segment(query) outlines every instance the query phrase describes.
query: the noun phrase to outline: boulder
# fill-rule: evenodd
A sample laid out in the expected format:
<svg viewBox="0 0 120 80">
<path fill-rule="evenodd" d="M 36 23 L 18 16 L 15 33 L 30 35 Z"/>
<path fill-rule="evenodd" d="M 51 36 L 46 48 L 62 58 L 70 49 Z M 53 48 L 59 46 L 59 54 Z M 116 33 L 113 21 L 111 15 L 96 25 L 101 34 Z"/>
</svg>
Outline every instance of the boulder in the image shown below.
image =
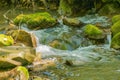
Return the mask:
<svg viewBox="0 0 120 80">
<path fill-rule="evenodd" d="M 14 20 L 14 24 L 19 26 L 19 25 L 23 24 L 27 24 L 28 28 L 33 29 L 38 28 L 36 29 L 46 28 L 54 26 L 57 22 L 57 20 L 50 15 L 50 14 L 46 12 L 43 12 L 41 13 L 28 14 L 24 15 L 26 14 L 21 14 L 17 16 Z"/>
<path fill-rule="evenodd" d="M 31 47 L 36 47 L 37 45 L 36 38 L 34 34 L 32 33 L 30 33 L 24 30 L 10 30 L 12 31 L 8 31 L 7 34 L 12 36 L 13 38 L 16 42 L 15 46 L 16 45 L 22 45 L 25 46 L 23 45 Z"/>
<path fill-rule="evenodd" d="M 112 25 L 111 30 L 112 32 L 112 36 L 116 35 L 119 31 L 120 33 L 120 20 L 118 21 Z"/>
<path fill-rule="evenodd" d="M 113 36 L 111 43 L 111 48 L 118 49 L 120 49 L 120 32 L 118 33 L 117 34 Z"/>
<path fill-rule="evenodd" d="M 22 65 L 26 65 L 31 63 L 35 60 L 36 52 L 34 48 L 27 47 L 15 46 L 9 46 L 7 47 L 1 47 L 0 50 L 0 69 L 3 69 L 12 68 L 16 66 Z"/>
<path fill-rule="evenodd" d="M 84 32 L 87 37 L 91 39 L 97 39 L 95 40 L 100 39 L 104 39 L 105 37 L 105 35 L 104 35 L 102 30 L 101 30 L 97 27 L 91 24 L 89 24 L 85 26 Z"/>
<path fill-rule="evenodd" d="M 0 79 L 3 80 L 17 80 L 15 79 L 24 80 L 28 80 L 29 78 L 29 73 L 27 69 L 28 68 L 26 68 L 22 66 L 19 66 L 11 70 L 7 71 L 0 72 Z"/>
<path fill-rule="evenodd" d="M 63 22 L 65 25 L 72 26 L 79 27 L 84 24 L 78 19 L 76 18 L 65 18 L 67 17 L 63 18 Z"/>
</svg>

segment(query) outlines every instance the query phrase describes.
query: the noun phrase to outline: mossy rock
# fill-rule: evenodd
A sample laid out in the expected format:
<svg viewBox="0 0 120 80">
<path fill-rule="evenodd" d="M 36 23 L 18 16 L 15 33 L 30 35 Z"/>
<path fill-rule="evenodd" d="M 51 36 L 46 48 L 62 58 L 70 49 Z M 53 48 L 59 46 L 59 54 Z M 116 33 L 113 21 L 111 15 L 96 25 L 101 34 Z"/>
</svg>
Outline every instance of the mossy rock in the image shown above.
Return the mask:
<svg viewBox="0 0 120 80">
<path fill-rule="evenodd" d="M 112 39 L 111 44 L 111 48 L 118 49 L 120 49 L 120 32 L 116 34 Z"/>
<path fill-rule="evenodd" d="M 112 22 L 113 24 L 120 20 L 120 15 L 116 15 L 112 17 Z"/>
<path fill-rule="evenodd" d="M 87 24 L 89 25 L 86 25 L 84 30 L 85 34 L 88 38 L 95 39 L 101 39 L 105 38 L 105 35 L 103 35 L 103 31 L 101 30 L 97 27 L 91 24 Z"/>
<path fill-rule="evenodd" d="M 35 28 L 45 28 L 54 26 L 57 22 L 58 21 L 54 18 L 48 13 L 46 12 L 42 12 L 44 13 L 40 13 L 28 14 L 24 15 L 26 14 L 21 14 L 17 16 L 14 20 L 14 24 L 16 25 L 23 24 L 23 23 L 27 24 L 28 28 L 34 29 Z"/>
<path fill-rule="evenodd" d="M 63 21 L 64 24 L 70 26 L 80 27 L 80 26 L 84 24 L 82 22 L 76 18 L 64 18 Z"/>
<path fill-rule="evenodd" d="M 112 36 L 113 36 L 119 32 L 120 32 L 120 20 L 118 21 L 115 23 L 114 23 L 112 27 L 111 26 Z"/>
<path fill-rule="evenodd" d="M 16 44 L 24 44 L 26 46 L 32 47 L 36 47 L 37 45 L 36 39 L 35 35 L 26 31 L 22 30 L 12 30 L 8 32 L 7 33 L 7 34 L 12 36 L 16 42 Z"/>
<path fill-rule="evenodd" d="M 14 44 L 14 39 L 10 36 L 8 36 L 4 34 L 0 34 L 0 46 L 9 46 L 13 44 Z"/>
</svg>

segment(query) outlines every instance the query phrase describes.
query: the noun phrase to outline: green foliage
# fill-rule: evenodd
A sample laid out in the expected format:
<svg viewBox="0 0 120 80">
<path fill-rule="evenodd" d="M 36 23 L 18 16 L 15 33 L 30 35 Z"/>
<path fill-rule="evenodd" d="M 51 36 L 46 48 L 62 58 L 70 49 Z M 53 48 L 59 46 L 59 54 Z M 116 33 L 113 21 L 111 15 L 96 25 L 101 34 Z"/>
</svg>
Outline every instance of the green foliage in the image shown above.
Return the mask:
<svg viewBox="0 0 120 80">
<path fill-rule="evenodd" d="M 45 12 L 41 13 L 37 13 L 25 15 L 21 14 L 17 16 L 14 20 L 14 23 L 17 25 L 24 23 L 28 25 L 29 28 L 39 27 L 43 28 L 47 26 L 47 27 L 52 26 L 56 23 L 56 19 L 52 17 L 49 13 Z"/>
<path fill-rule="evenodd" d="M 102 0 L 102 2 L 116 2 L 120 3 L 120 0 Z"/>
<path fill-rule="evenodd" d="M 21 76 L 25 78 L 24 79 L 24 80 L 28 80 L 29 78 L 29 74 L 28 70 L 24 67 L 23 66 L 19 66 L 17 69 L 17 72 L 18 70 L 21 74 Z M 22 79 L 23 79 L 23 78 L 22 78 Z"/>
<path fill-rule="evenodd" d="M 113 25 L 111 28 L 111 29 L 113 36 L 119 32 L 120 32 L 120 20 L 115 23 Z"/>
<path fill-rule="evenodd" d="M 112 17 L 112 20 L 113 24 L 120 20 L 120 15 L 116 15 Z"/>
<path fill-rule="evenodd" d="M 67 1 L 68 0 L 60 0 L 60 5 L 58 10 L 59 14 L 63 15 L 67 15 L 67 14 L 71 15 L 72 13 L 72 8 L 69 1 L 71 0 Z"/>
<path fill-rule="evenodd" d="M 95 26 L 90 24 L 89 24 L 85 26 L 85 30 L 84 30 L 86 35 L 91 36 L 103 35 L 102 34 L 102 30 L 101 30 Z"/>
<path fill-rule="evenodd" d="M 120 49 L 120 32 L 118 33 L 112 38 L 111 47 L 115 49 Z"/>
<path fill-rule="evenodd" d="M 13 44 L 14 42 L 13 38 L 11 36 L 3 35 L 5 34 L 0 34 L 0 46 L 9 46 Z"/>
</svg>

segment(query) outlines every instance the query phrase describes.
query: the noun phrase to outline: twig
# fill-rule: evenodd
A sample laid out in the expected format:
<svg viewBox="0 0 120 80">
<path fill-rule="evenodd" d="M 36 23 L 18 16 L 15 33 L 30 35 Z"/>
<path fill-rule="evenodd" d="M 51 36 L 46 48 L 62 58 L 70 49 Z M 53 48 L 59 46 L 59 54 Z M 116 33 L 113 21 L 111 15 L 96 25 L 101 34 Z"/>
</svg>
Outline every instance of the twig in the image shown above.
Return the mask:
<svg viewBox="0 0 120 80">
<path fill-rule="evenodd" d="M 7 20 L 7 22 L 10 24 L 14 22 L 6 16 L 10 11 L 11 13 L 11 10 L 9 10 L 4 14 L 3 13 L 3 17 Z"/>
</svg>

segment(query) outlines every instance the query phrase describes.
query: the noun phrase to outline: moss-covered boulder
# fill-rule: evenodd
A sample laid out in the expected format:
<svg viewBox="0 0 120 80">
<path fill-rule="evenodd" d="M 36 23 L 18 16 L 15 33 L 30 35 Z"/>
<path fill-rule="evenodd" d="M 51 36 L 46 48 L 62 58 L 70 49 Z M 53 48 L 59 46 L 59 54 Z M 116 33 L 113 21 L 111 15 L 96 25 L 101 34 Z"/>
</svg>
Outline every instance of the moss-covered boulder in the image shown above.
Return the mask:
<svg viewBox="0 0 120 80">
<path fill-rule="evenodd" d="M 112 17 L 112 22 L 113 24 L 120 20 L 120 15 L 116 15 Z"/>
<path fill-rule="evenodd" d="M 44 12 L 43 13 L 39 13 L 29 14 L 21 14 L 17 16 L 14 20 L 14 24 L 17 25 L 23 24 L 23 23 L 27 24 L 28 28 L 32 28 L 31 29 L 35 28 L 39 29 L 40 28 L 45 28 L 54 26 L 57 22 L 58 21 L 49 14 L 50 13 Z"/>
<path fill-rule="evenodd" d="M 66 18 L 66 16 L 63 20 L 63 22 L 65 25 L 72 26 L 79 27 L 83 24 L 79 19 L 75 18 Z"/>
<path fill-rule="evenodd" d="M 14 39 L 10 36 L 8 36 L 4 34 L 0 34 L 0 46 L 9 46 L 13 44 L 14 44 Z"/>
<path fill-rule="evenodd" d="M 104 35 L 102 30 L 101 30 L 97 27 L 91 24 L 89 24 L 85 26 L 84 31 L 85 35 L 89 38 L 94 39 L 104 39 L 105 37 L 105 35 Z"/>
<path fill-rule="evenodd" d="M 111 44 L 111 48 L 118 49 L 120 49 L 120 32 L 116 34 L 112 39 Z"/>
<path fill-rule="evenodd" d="M 118 21 L 115 23 L 114 23 L 112 27 L 111 26 L 112 36 L 113 36 L 119 32 L 120 32 L 120 20 Z"/>
</svg>

